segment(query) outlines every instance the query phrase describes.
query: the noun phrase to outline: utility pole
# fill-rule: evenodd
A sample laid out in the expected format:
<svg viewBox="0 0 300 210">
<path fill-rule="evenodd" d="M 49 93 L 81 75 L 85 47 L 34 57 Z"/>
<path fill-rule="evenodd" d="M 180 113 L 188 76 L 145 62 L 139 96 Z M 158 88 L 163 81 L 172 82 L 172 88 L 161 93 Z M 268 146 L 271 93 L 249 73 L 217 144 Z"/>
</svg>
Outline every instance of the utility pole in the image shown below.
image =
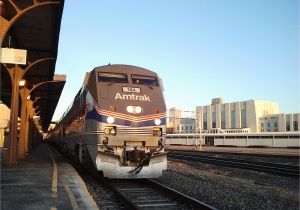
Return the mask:
<svg viewBox="0 0 300 210">
<path fill-rule="evenodd" d="M 195 126 L 196 124 L 195 128 L 196 132 L 195 137 L 196 138 L 195 143 L 195 149 L 201 151 L 202 149 L 202 131 L 201 127 L 202 121 L 199 115 L 198 119 L 199 117 L 199 139 L 197 138 L 198 130 L 197 112 L 196 110 L 195 112 Z"/>
</svg>

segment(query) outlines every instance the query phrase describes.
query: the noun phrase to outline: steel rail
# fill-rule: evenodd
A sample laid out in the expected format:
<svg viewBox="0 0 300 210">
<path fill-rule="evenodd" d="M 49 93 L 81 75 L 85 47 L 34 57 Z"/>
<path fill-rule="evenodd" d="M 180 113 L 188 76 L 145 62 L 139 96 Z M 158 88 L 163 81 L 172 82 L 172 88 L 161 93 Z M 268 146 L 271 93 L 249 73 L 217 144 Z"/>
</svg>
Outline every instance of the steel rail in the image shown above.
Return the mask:
<svg viewBox="0 0 300 210">
<path fill-rule="evenodd" d="M 208 156 L 203 155 L 187 154 L 168 152 L 168 157 L 171 158 L 181 159 L 193 161 L 197 161 L 199 162 L 212 164 L 219 165 L 234 167 L 247 169 L 264 172 L 293 177 L 299 177 L 299 166 L 294 166 L 290 165 L 280 164 L 266 162 L 254 161 L 237 159 L 229 158 L 224 158 Z"/>
<path fill-rule="evenodd" d="M 107 185 L 125 201 L 130 209 L 196 209 L 211 210 L 215 210 L 215 208 L 195 199 L 177 191 L 149 179 L 136 179 L 132 180 L 128 179 L 115 180 L 110 179 L 106 180 L 106 185 Z"/>
<path fill-rule="evenodd" d="M 226 155 L 243 156 L 249 156 L 262 157 L 275 158 L 292 159 L 297 159 L 297 161 L 300 157 L 300 153 L 299 155 L 295 155 L 287 154 L 286 155 L 280 154 L 268 153 L 270 154 L 255 153 L 251 153 L 235 152 L 231 152 L 225 151 L 227 152 L 221 151 L 201 151 L 201 155 L 207 155 L 211 154 Z M 166 151 L 169 152 L 174 153 L 172 152 L 181 153 L 187 153 L 187 151 L 185 150 L 177 150 L 173 149 L 171 150 L 167 148 Z"/>
</svg>

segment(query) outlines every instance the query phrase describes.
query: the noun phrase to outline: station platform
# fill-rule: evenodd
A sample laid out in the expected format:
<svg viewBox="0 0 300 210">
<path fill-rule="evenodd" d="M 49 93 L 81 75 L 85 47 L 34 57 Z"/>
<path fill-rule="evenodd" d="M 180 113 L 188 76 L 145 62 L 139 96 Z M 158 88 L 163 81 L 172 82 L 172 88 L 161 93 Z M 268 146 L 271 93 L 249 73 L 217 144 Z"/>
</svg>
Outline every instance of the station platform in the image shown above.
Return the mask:
<svg viewBox="0 0 300 210">
<path fill-rule="evenodd" d="M 15 165 L 7 165 L 3 159 L 5 156 L 6 150 L 1 148 L 1 209 L 29 209 L 33 210 L 38 209 L 47 209 L 54 210 L 61 209 L 65 210 L 84 209 L 99 209 L 90 195 L 83 181 L 74 168 L 61 157 L 59 153 L 50 146 L 43 143 L 39 145 Z"/>
<path fill-rule="evenodd" d="M 193 145 L 171 145 L 167 147 L 167 150 L 175 150 L 196 151 L 204 152 L 219 153 L 227 153 L 248 154 L 253 154 L 265 155 L 284 156 L 299 157 L 300 155 L 300 149 L 296 148 L 268 148 L 270 147 L 264 148 L 257 148 L 237 147 L 228 147 L 208 146 L 202 146 L 200 150 L 198 149 Z"/>
</svg>

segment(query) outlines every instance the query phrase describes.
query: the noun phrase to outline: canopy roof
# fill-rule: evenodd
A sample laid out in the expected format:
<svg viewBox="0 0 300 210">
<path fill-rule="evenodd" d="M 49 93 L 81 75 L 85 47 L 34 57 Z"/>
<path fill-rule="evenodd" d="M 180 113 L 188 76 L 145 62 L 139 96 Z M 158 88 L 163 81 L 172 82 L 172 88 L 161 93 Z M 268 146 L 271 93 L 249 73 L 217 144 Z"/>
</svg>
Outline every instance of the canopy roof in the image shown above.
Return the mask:
<svg viewBox="0 0 300 210">
<path fill-rule="evenodd" d="M 26 88 L 32 91 L 30 100 L 40 99 L 34 102 L 34 107 L 37 107 L 36 112 L 40 117 L 41 123 L 43 130 L 47 130 L 56 107 L 65 82 L 65 78 L 60 77 L 58 81 L 47 83 L 45 82 L 53 81 L 55 69 L 61 20 L 63 10 L 64 0 L 28 0 L 24 1 L 16 0 L 2 0 L 0 3 L 0 21 L 1 29 L 0 38 L 1 48 L 8 48 L 23 49 L 27 50 L 27 65 L 19 65 L 24 71 L 23 79 L 26 79 Z M 15 66 L 12 64 L 5 64 L 1 63 L 1 99 L 9 108 L 11 101 L 11 93 L 12 83 L 7 69 Z"/>
</svg>

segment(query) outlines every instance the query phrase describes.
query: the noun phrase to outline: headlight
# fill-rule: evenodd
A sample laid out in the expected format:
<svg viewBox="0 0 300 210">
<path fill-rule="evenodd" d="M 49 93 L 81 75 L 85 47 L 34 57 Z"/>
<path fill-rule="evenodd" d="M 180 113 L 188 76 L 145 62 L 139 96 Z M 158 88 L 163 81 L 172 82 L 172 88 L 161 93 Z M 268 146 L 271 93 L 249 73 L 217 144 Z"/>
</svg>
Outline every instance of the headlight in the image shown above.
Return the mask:
<svg viewBox="0 0 300 210">
<path fill-rule="evenodd" d="M 110 124 L 114 123 L 114 119 L 115 120 L 113 117 L 109 116 L 107 119 L 107 123 L 111 123 Z"/>
<path fill-rule="evenodd" d="M 114 135 L 115 136 L 117 132 L 117 127 L 115 126 L 106 126 L 104 129 L 104 133 L 107 135 Z"/>
<path fill-rule="evenodd" d="M 126 109 L 128 113 L 131 113 L 138 114 L 142 112 L 142 107 L 138 106 L 127 106 L 127 108 Z"/>
<path fill-rule="evenodd" d="M 109 128 L 105 128 L 104 131 L 104 132 L 107 136 L 110 132 L 110 129 Z"/>
<path fill-rule="evenodd" d="M 156 124 L 154 125 L 160 125 L 161 124 L 161 120 L 159 119 L 155 119 L 154 123 Z"/>
<path fill-rule="evenodd" d="M 136 106 L 135 109 L 136 114 L 137 113 L 141 113 L 142 112 L 142 108 L 140 106 Z"/>
<path fill-rule="evenodd" d="M 113 135 L 117 134 L 115 133 L 117 132 L 113 129 L 111 129 L 110 133 Z"/>
<path fill-rule="evenodd" d="M 126 110 L 127 108 L 127 112 L 132 113 L 134 110 L 133 106 L 127 106 Z"/>
<path fill-rule="evenodd" d="M 162 129 L 160 128 L 154 128 L 153 132 L 153 136 L 157 136 L 161 137 L 162 135 Z"/>
</svg>

